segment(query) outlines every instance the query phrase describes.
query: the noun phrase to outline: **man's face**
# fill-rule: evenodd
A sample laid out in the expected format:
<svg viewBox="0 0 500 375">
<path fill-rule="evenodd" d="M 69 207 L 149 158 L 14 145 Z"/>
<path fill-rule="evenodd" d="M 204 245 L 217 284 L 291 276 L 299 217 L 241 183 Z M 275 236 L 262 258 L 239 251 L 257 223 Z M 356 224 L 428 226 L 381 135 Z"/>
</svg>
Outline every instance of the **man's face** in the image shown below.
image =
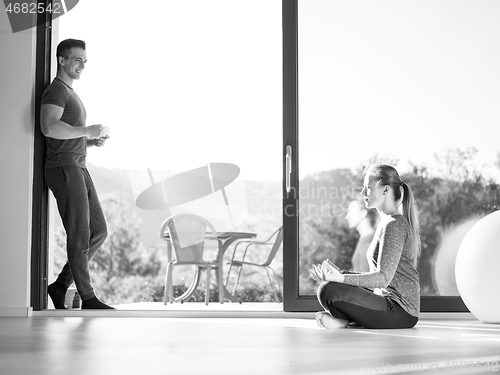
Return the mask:
<svg viewBox="0 0 500 375">
<path fill-rule="evenodd" d="M 87 62 L 86 51 L 83 49 L 74 47 L 69 50 L 67 60 L 60 56 L 60 60 L 61 67 L 68 76 L 73 79 L 80 79 L 80 76 L 85 67 L 85 63 Z"/>
</svg>

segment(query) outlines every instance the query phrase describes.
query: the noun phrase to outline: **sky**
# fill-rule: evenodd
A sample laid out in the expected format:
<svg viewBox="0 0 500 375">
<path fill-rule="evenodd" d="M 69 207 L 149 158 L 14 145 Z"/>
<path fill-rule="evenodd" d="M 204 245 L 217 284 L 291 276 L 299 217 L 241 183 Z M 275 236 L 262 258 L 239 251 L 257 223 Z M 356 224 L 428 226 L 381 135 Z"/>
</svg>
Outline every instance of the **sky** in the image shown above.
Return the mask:
<svg viewBox="0 0 500 375">
<path fill-rule="evenodd" d="M 475 1 L 449 0 L 415 1 L 402 0 L 392 1 L 347 1 L 299 0 L 299 56 L 300 134 L 301 150 L 306 159 L 301 165 L 306 169 L 327 169 L 331 166 L 368 158 L 375 153 L 397 159 L 435 167 L 433 155 L 449 148 L 476 147 L 479 151 L 477 158 L 478 165 L 495 160 L 499 151 L 500 127 L 500 15 L 500 1 Z M 309 165 L 314 159 L 315 167 Z"/>
<path fill-rule="evenodd" d="M 59 40 L 70 37 L 87 41 L 88 63 L 80 81 L 73 86 L 86 105 L 89 122 L 111 126 L 111 138 L 105 148 L 89 151 L 89 163 L 119 168 L 187 170 L 213 162 L 227 162 L 241 166 L 241 177 L 256 180 L 281 180 L 282 170 L 282 64 L 281 0 L 144 1 L 139 8 L 133 1 L 108 2 L 85 0 L 59 19 Z M 299 120 L 300 176 L 337 168 L 355 168 L 375 154 L 391 159 L 435 166 L 434 155 L 450 148 L 477 147 L 477 166 L 494 162 L 499 151 L 500 97 L 500 2 L 493 0 L 375 0 L 299 0 Z M 494 176 L 499 168 L 487 170 Z"/>
</svg>

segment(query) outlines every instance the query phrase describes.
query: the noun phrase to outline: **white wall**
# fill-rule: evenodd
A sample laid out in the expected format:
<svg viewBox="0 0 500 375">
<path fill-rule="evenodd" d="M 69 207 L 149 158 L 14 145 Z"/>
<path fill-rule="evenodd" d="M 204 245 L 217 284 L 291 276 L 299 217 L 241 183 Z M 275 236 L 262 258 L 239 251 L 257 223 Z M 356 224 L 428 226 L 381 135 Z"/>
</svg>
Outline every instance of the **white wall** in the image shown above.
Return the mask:
<svg viewBox="0 0 500 375">
<path fill-rule="evenodd" d="M 3 6 L 0 6 L 0 316 L 30 316 L 32 312 L 30 305 L 30 266 L 32 210 L 33 155 L 34 133 L 34 96 L 35 28 L 14 34 L 11 31 L 9 21 Z"/>
</svg>

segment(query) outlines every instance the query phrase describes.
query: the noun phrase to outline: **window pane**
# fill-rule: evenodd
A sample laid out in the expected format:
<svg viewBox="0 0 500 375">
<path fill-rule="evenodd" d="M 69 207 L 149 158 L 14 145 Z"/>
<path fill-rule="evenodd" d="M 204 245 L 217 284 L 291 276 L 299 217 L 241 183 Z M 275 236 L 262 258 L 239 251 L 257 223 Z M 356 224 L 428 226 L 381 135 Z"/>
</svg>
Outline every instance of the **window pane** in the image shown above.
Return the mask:
<svg viewBox="0 0 500 375">
<path fill-rule="evenodd" d="M 131 1 L 110 2 L 90 1 L 81 2 L 67 14 L 57 19 L 53 36 L 53 46 L 67 38 L 84 39 L 87 44 L 87 63 L 81 78 L 73 86 L 87 109 L 87 124 L 102 124 L 110 127 L 110 138 L 104 148 L 89 148 L 87 162 L 108 221 L 109 236 L 96 261 L 91 262 L 91 273 L 97 295 L 110 303 L 163 301 L 163 287 L 166 269 L 166 242 L 159 237 L 160 226 L 168 216 L 184 212 L 195 213 L 208 219 L 218 231 L 239 231 L 256 233 L 258 240 L 266 239 L 281 226 L 282 133 L 281 26 L 281 0 L 243 1 L 239 0 L 191 1 L 173 1 L 157 0 L 139 4 Z M 206 194 L 165 210 L 160 208 L 146 209 L 136 206 L 136 199 L 153 184 L 192 170 L 206 170 L 213 183 L 214 167 L 221 164 L 236 166 L 236 174 L 228 185 L 212 194 Z M 244 301 L 254 294 L 258 301 L 276 300 L 264 268 L 244 268 L 237 291 Z M 193 267 L 174 269 L 174 284 L 178 290 L 189 286 L 193 276 Z M 52 250 L 59 251 L 52 277 L 56 275 L 65 257 L 63 250 L 54 239 Z M 249 256 L 248 261 L 260 262 L 267 253 L 265 246 Z M 281 249 L 272 265 L 282 283 Z M 63 235 L 56 211 L 54 232 L 60 243 Z M 225 253 L 225 272 L 235 246 Z M 232 272 L 227 289 L 232 290 L 236 272 Z M 199 189 L 191 184 L 186 189 Z"/>
<path fill-rule="evenodd" d="M 415 193 L 420 213 L 422 241 L 422 253 L 419 265 L 422 296 L 458 296 L 454 275 L 454 262 L 461 239 L 474 222 L 499 208 L 499 129 L 500 70 L 499 27 L 496 17 L 500 10 L 500 4 L 489 1 L 437 1 L 429 2 L 399 1 L 344 1 L 300 0 L 299 5 L 299 69 L 300 221 L 300 294 L 314 294 L 317 286 L 309 279 L 308 270 L 311 264 L 330 258 L 346 269 L 353 268 L 353 255 L 361 236 L 352 217 L 350 225 L 346 217 L 349 205 L 357 197 L 362 185 L 361 175 L 364 167 L 370 162 L 394 164 Z"/>
</svg>

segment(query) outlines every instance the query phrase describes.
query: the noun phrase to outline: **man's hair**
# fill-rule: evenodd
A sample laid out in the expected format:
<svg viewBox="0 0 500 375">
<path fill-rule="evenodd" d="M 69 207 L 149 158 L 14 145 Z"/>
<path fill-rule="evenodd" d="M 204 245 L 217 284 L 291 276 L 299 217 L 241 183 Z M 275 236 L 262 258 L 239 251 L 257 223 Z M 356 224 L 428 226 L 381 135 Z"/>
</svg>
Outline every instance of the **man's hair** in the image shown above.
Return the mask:
<svg viewBox="0 0 500 375">
<path fill-rule="evenodd" d="M 86 45 L 84 41 L 80 40 L 72 39 L 67 39 L 62 41 L 61 41 L 58 46 L 56 52 L 56 56 L 59 66 L 59 57 L 64 57 L 62 58 L 67 59 L 69 55 L 69 51 L 74 47 L 76 48 L 80 48 L 84 50 L 86 49 Z"/>
</svg>

